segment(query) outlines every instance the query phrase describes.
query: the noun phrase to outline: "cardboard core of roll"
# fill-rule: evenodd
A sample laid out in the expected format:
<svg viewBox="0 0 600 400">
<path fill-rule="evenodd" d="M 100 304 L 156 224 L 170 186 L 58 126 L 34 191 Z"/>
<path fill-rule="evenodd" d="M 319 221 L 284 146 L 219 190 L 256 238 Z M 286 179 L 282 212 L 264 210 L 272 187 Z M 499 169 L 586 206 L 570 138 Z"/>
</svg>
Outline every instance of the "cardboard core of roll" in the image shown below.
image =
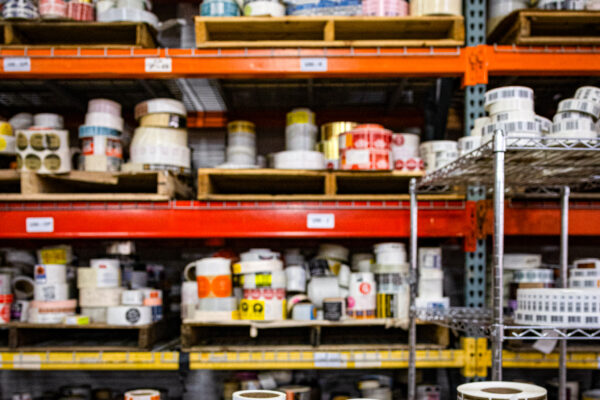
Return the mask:
<svg viewBox="0 0 600 400">
<path fill-rule="evenodd" d="M 518 389 L 511 388 L 495 387 L 491 387 L 493 388 L 488 388 L 482 389 L 483 392 L 495 394 L 515 394 L 522 393 L 522 391 Z"/>
<path fill-rule="evenodd" d="M 279 396 L 277 395 L 272 393 L 256 392 L 251 392 L 249 393 L 245 393 L 241 395 L 241 397 L 248 398 L 275 398 Z"/>
</svg>

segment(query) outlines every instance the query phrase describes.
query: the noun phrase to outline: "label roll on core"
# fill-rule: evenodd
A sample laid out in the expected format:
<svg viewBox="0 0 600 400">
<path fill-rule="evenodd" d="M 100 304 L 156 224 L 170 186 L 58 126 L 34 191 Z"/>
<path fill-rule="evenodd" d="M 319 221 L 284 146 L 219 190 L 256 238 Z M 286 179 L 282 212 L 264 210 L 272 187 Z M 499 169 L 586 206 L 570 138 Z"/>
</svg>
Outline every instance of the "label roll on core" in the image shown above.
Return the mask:
<svg viewBox="0 0 600 400">
<path fill-rule="evenodd" d="M 460 385 L 457 389 L 457 400 L 547 400 L 547 390 L 539 386 L 529 384 L 513 382 L 477 382 Z"/>
<path fill-rule="evenodd" d="M 246 390 L 242 391 L 238 391 L 233 393 L 233 400 L 255 400 L 259 399 L 270 400 L 286 400 L 286 394 L 282 392 L 277 391 L 263 390 Z"/>
</svg>

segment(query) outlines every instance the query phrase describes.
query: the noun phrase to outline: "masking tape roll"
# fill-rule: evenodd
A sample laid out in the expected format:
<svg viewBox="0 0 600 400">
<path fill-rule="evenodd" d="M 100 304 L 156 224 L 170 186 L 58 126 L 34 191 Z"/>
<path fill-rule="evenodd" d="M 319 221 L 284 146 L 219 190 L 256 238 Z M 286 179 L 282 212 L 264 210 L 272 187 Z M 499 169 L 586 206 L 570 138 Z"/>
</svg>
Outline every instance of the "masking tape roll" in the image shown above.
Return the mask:
<svg viewBox="0 0 600 400">
<path fill-rule="evenodd" d="M 119 287 L 109 288 L 100 288 L 84 287 L 79 290 L 79 305 L 82 307 L 102 307 L 115 306 L 121 304 L 121 296 L 124 289 Z"/>
<path fill-rule="evenodd" d="M 243 320 L 270 321 L 280 321 L 286 319 L 286 299 L 269 299 L 262 298 L 260 299 L 242 299 L 240 302 L 240 318 Z"/>
<path fill-rule="evenodd" d="M 517 294 L 517 309 L 514 315 L 516 324 L 533 325 L 546 325 L 572 327 L 587 327 L 598 326 L 600 306 L 600 289 L 518 289 Z"/>
<path fill-rule="evenodd" d="M 255 124 L 249 121 L 237 120 L 239 121 L 233 121 L 228 123 L 227 125 L 227 129 L 228 133 L 235 133 L 240 132 L 255 133 Z"/>
<path fill-rule="evenodd" d="M 103 136 L 120 137 L 120 131 L 102 126 L 95 126 L 81 125 L 79 128 L 79 138 L 83 138 L 97 136 Z"/>
<path fill-rule="evenodd" d="M 600 104 L 589 100 L 577 99 L 565 99 L 559 103 L 557 112 L 574 111 L 590 115 L 597 119 L 600 117 Z"/>
<path fill-rule="evenodd" d="M 124 396 L 124 400 L 161 400 L 161 396 L 159 391 L 151 389 L 139 389 L 125 392 Z"/>
<path fill-rule="evenodd" d="M 137 326 L 150 324 L 153 320 L 152 311 L 152 307 L 148 306 L 111 306 L 107 308 L 107 324 L 111 325 L 132 326 Z"/>
<path fill-rule="evenodd" d="M 487 382 L 476 382 L 464 384 L 457 387 L 457 400 L 547 400 L 547 391 L 542 387 L 530 384 L 511 382 L 498 382 L 491 381 Z"/>
<path fill-rule="evenodd" d="M 160 114 L 164 113 L 178 115 L 182 117 L 187 117 L 187 112 L 185 106 L 182 102 L 174 99 L 162 98 L 156 98 L 139 103 L 134 110 L 135 119 L 137 120 L 149 114 Z"/>
<path fill-rule="evenodd" d="M 281 270 L 269 272 L 263 272 L 247 274 L 242 275 L 243 279 L 243 288 L 246 289 L 269 288 L 276 289 L 282 288 L 286 288 L 286 276 L 287 268 L 286 271 Z"/>
<path fill-rule="evenodd" d="M 89 317 L 91 323 L 107 323 L 107 307 L 81 307 L 81 314 Z"/>
<path fill-rule="evenodd" d="M 233 393 L 233 400 L 254 400 L 258 399 L 271 400 L 286 400 L 286 394 L 282 392 L 278 391 L 264 390 L 246 390 L 242 391 L 238 391 Z"/>
<path fill-rule="evenodd" d="M 525 269 L 529 269 L 540 268 L 542 264 L 542 256 L 539 254 L 504 254 L 503 262 L 506 269 L 514 270 Z"/>
<path fill-rule="evenodd" d="M 519 283 L 550 283 L 554 282 L 554 271 L 549 269 L 528 269 L 524 270 L 517 270 L 513 271 L 513 277 L 512 282 Z"/>
<path fill-rule="evenodd" d="M 164 169 L 169 167 L 187 170 L 190 168 L 191 162 L 191 154 L 190 149 L 184 146 L 170 145 L 165 145 L 143 144 L 141 145 L 132 145 L 130 148 L 130 159 L 132 164 L 137 165 L 147 165 L 161 167 L 158 169 Z"/>
<path fill-rule="evenodd" d="M 33 115 L 33 122 L 34 126 L 39 127 L 61 130 L 64 126 L 64 121 L 62 116 L 57 114 L 51 113 L 41 113 Z"/>
<path fill-rule="evenodd" d="M 43 284 L 66 283 L 66 266 L 61 264 L 39 264 L 34 267 L 34 279 L 36 283 Z"/>
<path fill-rule="evenodd" d="M 283 261 L 276 259 L 271 260 L 251 261 L 242 261 L 233 265 L 233 274 L 247 274 L 261 272 L 268 272 L 279 271 L 283 269 Z"/>
<path fill-rule="evenodd" d="M 124 126 L 124 122 L 122 117 L 110 113 L 104 112 L 88 112 L 85 117 L 84 125 L 89 126 L 94 126 L 103 127 L 121 132 L 123 131 Z"/>
<path fill-rule="evenodd" d="M 112 288 L 120 286 L 121 282 L 121 276 L 120 263 L 118 259 L 106 258 L 101 259 L 91 259 L 90 264 L 91 268 L 97 271 L 96 283 L 98 288 Z"/>
<path fill-rule="evenodd" d="M 600 88 L 591 86 L 585 86 L 579 88 L 575 93 L 575 98 L 578 99 L 587 100 L 591 101 L 595 103 L 600 103 Z"/>
<path fill-rule="evenodd" d="M 527 87 L 521 86 L 508 86 L 506 87 L 502 87 L 490 90 L 487 91 L 484 96 L 484 106 L 486 111 L 490 112 L 489 109 L 490 106 L 500 101 L 509 99 L 512 100 L 520 100 L 518 99 L 534 101 L 534 93 L 533 89 Z"/>
<path fill-rule="evenodd" d="M 68 299 L 68 288 L 69 288 L 67 283 L 48 283 L 44 284 L 36 283 L 34 289 L 34 300 L 39 301 L 60 301 Z"/>
<path fill-rule="evenodd" d="M 108 113 L 116 116 L 120 116 L 122 109 L 121 105 L 117 102 L 108 99 L 100 98 L 95 99 L 91 99 L 88 103 L 88 112 L 93 113 L 93 112 Z"/>
<path fill-rule="evenodd" d="M 157 29 L 159 26 L 159 20 L 157 16 L 149 11 L 126 8 L 112 8 L 97 14 L 97 22 L 145 22 Z M 171 112 L 171 110 L 163 110 L 155 112 Z M 157 100 L 172 100 L 170 99 L 154 99 Z M 136 119 L 138 119 L 137 113 L 136 111 Z M 185 113 L 181 114 L 185 116 Z"/>
<path fill-rule="evenodd" d="M 187 121 L 185 117 L 176 114 L 162 113 L 155 113 L 142 116 L 139 122 L 140 126 L 145 127 L 152 127 L 173 128 L 178 129 L 187 127 Z"/>
<path fill-rule="evenodd" d="M 93 136 L 89 137 L 81 138 L 82 148 L 82 154 L 85 156 L 103 156 L 121 159 L 123 158 L 123 151 L 120 137 L 119 138 L 108 136 Z"/>
<path fill-rule="evenodd" d="M 143 291 L 139 290 L 123 290 L 121 293 L 121 300 L 120 304 L 127 305 L 140 306 L 144 304 L 144 295 Z"/>
<path fill-rule="evenodd" d="M 197 310 L 201 311 L 230 312 L 238 310 L 238 302 L 237 298 L 233 297 L 226 297 L 222 298 L 204 298 L 198 299 L 197 306 Z"/>
<path fill-rule="evenodd" d="M 317 320 L 317 311 L 316 307 L 312 304 L 308 303 L 300 303 L 293 306 L 291 313 L 291 319 L 300 321 Z"/>
<path fill-rule="evenodd" d="M 10 154 L 14 154 L 16 151 L 16 138 L 11 136 L 0 135 L 0 153 Z"/>
<path fill-rule="evenodd" d="M 317 151 L 299 150 L 290 150 L 288 151 L 279 152 L 274 155 L 274 168 L 279 169 L 292 169 L 315 170 L 323 170 L 326 166 L 325 159 L 323 153 Z"/>
</svg>

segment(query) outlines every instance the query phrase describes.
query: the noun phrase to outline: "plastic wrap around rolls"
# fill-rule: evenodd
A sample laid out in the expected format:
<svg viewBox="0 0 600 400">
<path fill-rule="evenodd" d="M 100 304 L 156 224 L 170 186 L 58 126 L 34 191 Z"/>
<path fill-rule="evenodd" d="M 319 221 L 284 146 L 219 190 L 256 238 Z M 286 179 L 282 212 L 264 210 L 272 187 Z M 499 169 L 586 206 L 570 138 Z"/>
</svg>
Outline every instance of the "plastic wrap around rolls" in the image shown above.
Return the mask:
<svg viewBox="0 0 600 400">
<path fill-rule="evenodd" d="M 286 400 L 286 394 L 282 392 L 277 391 L 265 390 L 246 390 L 242 391 L 238 391 L 233 393 L 233 400 L 255 400 L 259 399 L 268 400 Z"/>
<path fill-rule="evenodd" d="M 294 151 L 285 151 L 276 153 L 274 157 L 274 168 L 279 169 L 295 169 L 318 170 L 325 169 L 326 165 L 324 155 L 321 153 L 316 151 L 296 150 Z"/>
<path fill-rule="evenodd" d="M 527 325 L 537 325 L 541 326 L 548 325 L 566 327 L 599 327 L 600 295 L 600 289 L 594 289 L 518 289 L 517 294 L 517 309 L 515 313 L 515 323 Z"/>
<path fill-rule="evenodd" d="M 62 173 L 69 172 L 71 168 L 68 131 L 64 130 L 48 129 L 28 129 L 28 130 L 18 130 L 16 137 L 17 162 L 21 171 L 33 171 L 41 174 Z"/>
<path fill-rule="evenodd" d="M 410 0 L 410 16 L 437 15 L 444 15 L 448 14 L 453 15 L 462 15 L 462 1 L 458 0 Z"/>
<path fill-rule="evenodd" d="M 124 396 L 124 400 L 161 400 L 161 395 L 159 391 L 151 389 L 139 389 L 125 392 Z"/>
<path fill-rule="evenodd" d="M 148 306 L 112 306 L 107 308 L 107 324 L 112 325 L 133 326 L 137 326 L 149 324 L 152 322 L 152 307 Z"/>
<path fill-rule="evenodd" d="M 148 11 L 128 8 L 112 8 L 102 12 L 98 13 L 97 20 L 99 22 L 144 22 L 149 24 L 155 28 L 158 28 L 159 24 L 158 16 Z"/>
<path fill-rule="evenodd" d="M 514 382 L 498 382 L 490 381 L 488 382 L 479 382 L 469 383 L 458 386 L 457 391 L 457 396 L 458 400 L 547 400 L 547 390 L 539 386 L 529 384 Z"/>
</svg>

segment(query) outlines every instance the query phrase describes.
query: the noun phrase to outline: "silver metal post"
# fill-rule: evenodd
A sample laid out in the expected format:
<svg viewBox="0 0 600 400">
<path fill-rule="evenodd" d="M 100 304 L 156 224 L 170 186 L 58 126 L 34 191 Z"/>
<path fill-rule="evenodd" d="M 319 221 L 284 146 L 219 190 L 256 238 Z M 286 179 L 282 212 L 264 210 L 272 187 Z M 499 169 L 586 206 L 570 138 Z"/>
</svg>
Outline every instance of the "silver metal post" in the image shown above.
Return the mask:
<svg viewBox="0 0 600 400">
<path fill-rule="evenodd" d="M 418 279 L 417 268 L 417 236 L 418 232 L 417 228 L 418 208 L 416 192 L 416 178 L 410 180 L 409 188 L 410 198 L 410 306 L 409 345 L 408 389 L 408 400 L 416 400 L 416 317 L 415 300 L 417 296 Z"/>
<path fill-rule="evenodd" d="M 504 244 L 504 212 L 505 172 L 504 167 L 506 144 L 505 134 L 503 130 L 495 130 L 493 140 L 494 164 L 494 216 L 493 259 L 493 278 L 492 282 L 493 286 L 492 290 L 493 302 L 493 321 L 494 329 L 492 341 L 492 381 L 502 381 L 502 352 L 504 333 L 503 308 L 503 266 Z"/>
<path fill-rule="evenodd" d="M 560 273 L 562 287 L 567 287 L 568 271 L 568 246 L 569 204 L 570 188 L 566 186 L 562 188 L 561 195 L 561 230 L 560 263 L 561 270 Z M 567 382 L 567 370 L 566 366 L 567 362 L 567 340 L 560 340 L 559 377 L 559 400 L 566 400 L 567 398 L 566 386 Z"/>
</svg>

